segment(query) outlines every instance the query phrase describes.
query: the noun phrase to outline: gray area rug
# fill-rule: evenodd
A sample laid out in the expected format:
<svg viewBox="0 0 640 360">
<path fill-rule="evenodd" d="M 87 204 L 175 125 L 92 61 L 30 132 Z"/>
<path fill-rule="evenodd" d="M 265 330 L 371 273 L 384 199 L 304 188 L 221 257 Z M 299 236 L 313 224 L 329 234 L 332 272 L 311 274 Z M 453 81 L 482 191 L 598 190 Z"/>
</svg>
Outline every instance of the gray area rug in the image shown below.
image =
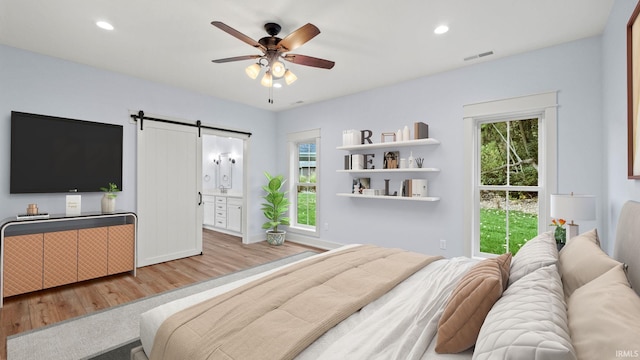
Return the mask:
<svg viewBox="0 0 640 360">
<path fill-rule="evenodd" d="M 167 302 L 187 296 L 222 285 L 314 255 L 310 250 L 301 253 L 250 268 L 144 298 L 77 318 L 71 319 L 34 330 L 14 335 L 7 338 L 7 354 L 8 360 L 39 359 L 89 359 L 93 358 L 106 359 L 128 359 L 128 349 L 133 348 L 139 337 L 139 315 L 144 312 Z M 120 357 L 126 352 L 126 357 Z"/>
</svg>

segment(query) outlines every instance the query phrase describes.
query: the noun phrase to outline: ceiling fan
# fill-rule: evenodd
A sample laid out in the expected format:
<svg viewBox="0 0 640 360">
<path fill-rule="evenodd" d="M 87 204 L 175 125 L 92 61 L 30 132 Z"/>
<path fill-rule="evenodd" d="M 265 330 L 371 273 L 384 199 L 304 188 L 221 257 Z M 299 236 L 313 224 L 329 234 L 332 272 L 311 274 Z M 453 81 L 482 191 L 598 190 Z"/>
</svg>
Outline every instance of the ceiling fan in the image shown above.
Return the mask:
<svg viewBox="0 0 640 360">
<path fill-rule="evenodd" d="M 275 23 L 268 23 L 263 26 L 269 35 L 256 41 L 220 21 L 214 21 L 210 24 L 242 41 L 262 51 L 263 55 L 248 55 L 212 60 L 215 63 L 222 63 L 247 60 L 258 59 L 257 63 L 246 68 L 247 75 L 253 79 L 257 78 L 263 66 L 267 70 L 260 84 L 272 88 L 274 79 L 284 78 L 288 86 L 298 78 L 279 60 L 284 60 L 296 64 L 326 69 L 332 69 L 336 62 L 309 56 L 288 53 L 304 44 L 319 34 L 320 30 L 315 25 L 308 23 L 283 38 L 277 37 L 282 27 Z"/>
</svg>

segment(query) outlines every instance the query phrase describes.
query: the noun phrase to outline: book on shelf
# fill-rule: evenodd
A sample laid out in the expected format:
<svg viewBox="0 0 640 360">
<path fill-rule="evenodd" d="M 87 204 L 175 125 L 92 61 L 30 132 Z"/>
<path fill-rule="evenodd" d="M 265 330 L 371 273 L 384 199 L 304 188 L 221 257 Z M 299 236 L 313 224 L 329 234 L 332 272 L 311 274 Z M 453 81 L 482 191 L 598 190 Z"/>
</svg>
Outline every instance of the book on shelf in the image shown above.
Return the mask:
<svg viewBox="0 0 640 360">
<path fill-rule="evenodd" d="M 351 155 L 345 155 L 344 158 L 344 170 L 351 170 L 352 168 L 352 166 Z"/>
<path fill-rule="evenodd" d="M 407 179 L 402 182 L 402 189 L 401 194 L 405 197 L 427 197 L 427 179 Z"/>
<path fill-rule="evenodd" d="M 356 170 L 362 170 L 365 168 L 364 159 L 364 155 L 362 154 L 352 154 L 351 157 L 351 169 Z"/>
<path fill-rule="evenodd" d="M 415 122 L 414 125 L 414 139 L 425 139 L 429 138 L 428 124 L 426 124 L 422 122 Z"/>
</svg>

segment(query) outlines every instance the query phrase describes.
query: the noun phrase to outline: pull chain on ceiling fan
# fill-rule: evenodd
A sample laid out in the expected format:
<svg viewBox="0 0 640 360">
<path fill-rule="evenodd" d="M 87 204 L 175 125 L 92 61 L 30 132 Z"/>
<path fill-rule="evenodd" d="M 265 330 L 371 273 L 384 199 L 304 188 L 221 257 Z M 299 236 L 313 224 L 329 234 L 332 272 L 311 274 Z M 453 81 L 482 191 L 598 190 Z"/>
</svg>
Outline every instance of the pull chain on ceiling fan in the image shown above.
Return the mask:
<svg viewBox="0 0 640 360">
<path fill-rule="evenodd" d="M 296 64 L 319 68 L 330 69 L 336 64 L 332 61 L 299 54 L 284 54 L 299 47 L 318 35 L 320 31 L 315 25 L 308 23 L 288 35 L 283 39 L 276 36 L 281 31 L 281 26 L 275 23 L 268 23 L 263 26 L 270 36 L 264 37 L 256 41 L 220 21 L 214 21 L 210 24 L 242 41 L 262 51 L 264 55 L 248 55 L 212 60 L 215 63 L 222 63 L 257 59 L 257 62 L 247 67 L 245 71 L 250 78 L 256 79 L 264 66 L 266 70 L 261 80 L 262 85 L 270 88 L 270 95 L 269 102 L 273 104 L 272 89 L 275 81 L 283 79 L 288 86 L 298 79 L 284 64 L 282 60 Z"/>
</svg>

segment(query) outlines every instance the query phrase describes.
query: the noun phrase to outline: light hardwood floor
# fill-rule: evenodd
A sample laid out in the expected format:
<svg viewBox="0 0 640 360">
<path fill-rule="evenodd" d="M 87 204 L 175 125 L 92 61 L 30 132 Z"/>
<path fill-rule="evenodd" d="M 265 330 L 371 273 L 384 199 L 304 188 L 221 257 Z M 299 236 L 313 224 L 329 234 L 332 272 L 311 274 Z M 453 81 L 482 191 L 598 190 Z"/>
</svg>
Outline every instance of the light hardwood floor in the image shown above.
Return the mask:
<svg viewBox="0 0 640 360">
<path fill-rule="evenodd" d="M 322 250 L 286 241 L 282 246 L 271 246 L 265 242 L 243 245 L 240 238 L 208 230 L 203 232 L 203 255 L 187 258 L 139 268 L 135 277 L 127 273 L 15 296 L 4 299 L 4 306 L 0 311 L 0 336 L 1 340 L 0 359 L 6 359 L 6 338 L 11 335 L 37 328 L 113 306 L 217 276 L 229 273 L 309 250 L 318 252 Z"/>
</svg>

